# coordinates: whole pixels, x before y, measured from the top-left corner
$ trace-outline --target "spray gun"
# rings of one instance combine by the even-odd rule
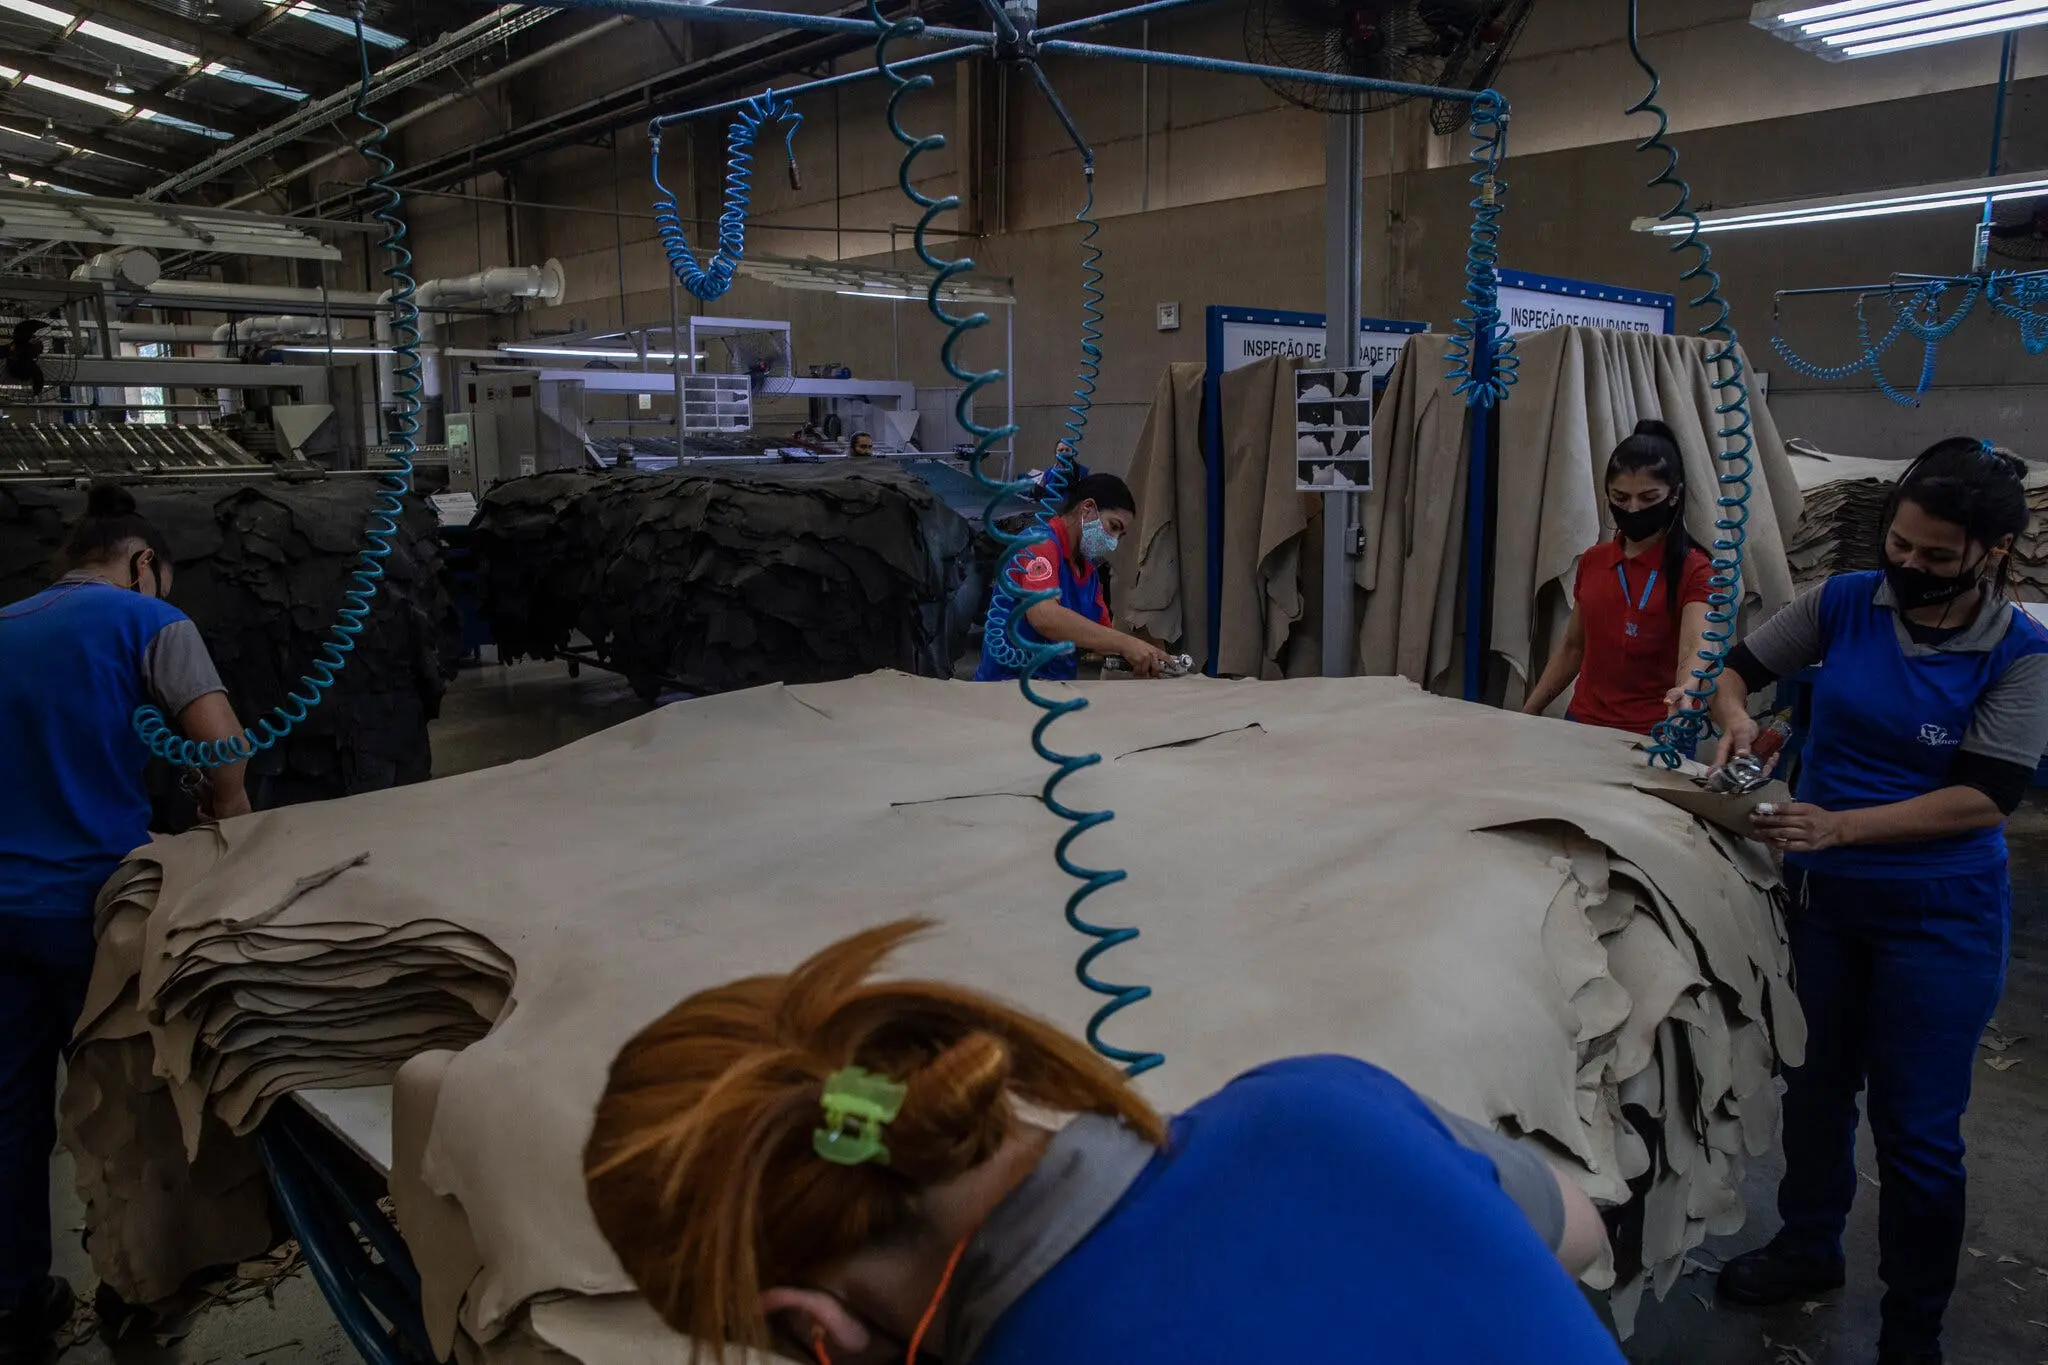
[[[1708,776],[1704,784],[1706,790],[1725,794],[1742,795],[1758,790],[1768,782],[1775,766],[1772,759],[1780,753],[1791,732],[1790,715],[1779,713],[1771,718],[1753,743],[1750,752],[1736,755]]]
[[[1162,670],[1162,677],[1178,678],[1190,675],[1194,670],[1194,662],[1190,654],[1168,655]],[[1108,656],[1103,661],[1102,668],[1105,673],[1130,672],[1130,666],[1121,656]]]

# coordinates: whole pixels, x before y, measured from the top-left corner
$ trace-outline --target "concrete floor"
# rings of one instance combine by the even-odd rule
[[[2048,1127],[2048,801],[2037,797],[2010,825],[2016,905],[2012,962],[1998,1025],[2021,1040],[2004,1055],[2022,1062],[2001,1072],[1981,1065],[1965,1129],[1971,1152],[1971,1216],[1959,1288],[1948,1318],[1948,1358],[1952,1365],[2048,1365],[2048,1163],[2043,1156]],[[1766,1312],[1724,1309],[1713,1302],[1711,1273],[1692,1269],[1663,1303],[1645,1302],[1626,1354],[1636,1365],[1865,1365],[1874,1358],[1877,1318],[1875,1163],[1866,1134],[1860,1163],[1867,1180],[1848,1229],[1849,1287],[1819,1301]],[[534,756],[647,710],[619,678],[589,670],[573,680],[558,663],[465,670],[433,730],[437,777]],[[281,1280],[268,1298],[208,1309],[171,1328],[135,1333],[113,1346],[93,1338],[62,1354],[65,1365],[212,1365],[261,1360],[266,1365],[343,1365],[356,1359],[308,1276],[302,1271]],[[1766,1161],[1753,1170],[1744,1190],[1752,1221],[1740,1235],[1712,1241],[1700,1256],[1711,1264],[1767,1241],[1777,1224],[1773,1195],[1782,1166]],[[72,1195],[68,1162],[56,1158],[58,1270],[83,1287],[93,1280],[77,1237],[83,1214]]]

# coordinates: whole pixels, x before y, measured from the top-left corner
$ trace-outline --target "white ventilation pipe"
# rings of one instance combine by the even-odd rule
[[[171,306],[190,307],[195,311],[206,311],[203,304],[211,302],[233,305],[252,305],[278,307],[304,307],[317,310],[325,306],[341,305],[360,307],[375,305],[383,296],[372,292],[332,290],[274,285],[236,284],[197,280],[161,280],[139,291],[144,295],[195,301],[189,305],[180,303]]]
[[[136,248],[111,250],[96,254],[72,272],[72,280],[115,284],[122,288],[138,290],[145,289],[158,282],[161,276],[160,264],[155,256],[146,250]]]
[[[419,312],[418,327],[422,352],[430,352],[437,344],[437,324],[432,314],[438,308],[467,307],[502,308],[518,300],[535,299],[552,305],[565,297],[566,274],[559,260],[550,258],[543,266],[495,267],[462,277],[431,279],[418,284],[413,301]],[[396,355],[378,356],[379,395],[387,405],[396,402]],[[441,366],[430,354],[422,363],[422,402],[438,400],[441,395]],[[375,319],[376,346],[389,349],[395,342],[389,307],[382,307]],[[379,305],[389,305],[391,294],[389,290],[378,298]]]
[[[273,341],[323,339],[333,335],[337,340],[342,332],[339,321],[310,316],[276,315],[244,318],[212,328],[211,339],[220,346],[223,357],[231,357],[237,349],[260,345]]]

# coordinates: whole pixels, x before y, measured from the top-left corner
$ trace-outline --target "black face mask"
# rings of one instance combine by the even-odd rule
[[[1950,603],[1975,590],[1981,581],[1984,562],[1953,575],[1940,575],[1924,569],[1895,564],[1881,551],[1883,571],[1900,610],[1908,611]]]
[[[1623,540],[1639,543],[1651,539],[1669,528],[1674,519],[1678,504],[1675,496],[1650,506],[1626,511],[1610,504],[1609,511]]]

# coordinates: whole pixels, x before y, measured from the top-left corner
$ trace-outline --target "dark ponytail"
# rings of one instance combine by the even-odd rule
[[[2029,468],[2018,456],[1973,437],[1951,437],[1930,446],[1908,466],[1887,503],[1879,529],[1880,547],[1901,502],[1909,500],[1930,516],[1962,527],[1968,539],[1988,547],[2007,536],[2017,537],[2027,529],[2031,519],[2024,482]],[[2002,558],[1992,584],[1999,596],[2008,594],[2011,555]]]
[[[67,569],[104,563],[118,555],[124,545],[137,541],[156,555],[160,573],[172,563],[169,548],[160,530],[140,513],[134,496],[118,484],[99,482],[89,488],[84,514],[72,529],[62,552]]]
[[[1614,449],[1606,469],[1605,483],[1609,484],[1622,473],[1644,472],[1670,487],[1669,500],[1675,510],[1665,538],[1661,573],[1667,586],[1667,610],[1677,614],[1687,558],[1692,546],[1685,526],[1686,488],[1682,458],[1675,431],[1662,420],[1647,418],[1638,421],[1632,433]]]

